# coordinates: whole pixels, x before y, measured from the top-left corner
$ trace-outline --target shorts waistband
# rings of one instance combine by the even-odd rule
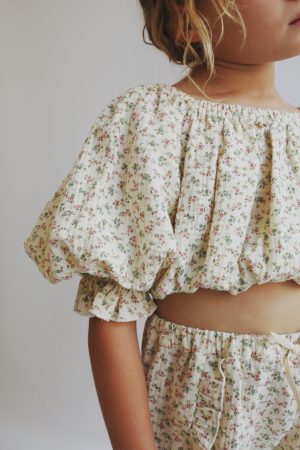
[[[292,344],[300,342],[300,331],[288,333],[278,334],[271,331],[269,333],[263,334],[227,332],[218,330],[212,330],[189,326],[172,322],[159,316],[157,312],[155,312],[146,320],[156,328],[156,331],[163,335],[168,336],[170,343],[170,338],[173,336],[179,338],[186,338],[186,340],[193,338],[194,342],[201,344],[205,340],[211,340],[227,342],[233,341],[261,345],[268,342],[271,335],[282,336],[286,338],[285,343],[288,339]],[[273,342],[274,339],[270,338]]]
[[[164,345],[168,348],[179,345],[189,351],[196,351],[203,348],[208,352],[215,353],[221,357],[223,362],[229,354],[230,350],[233,345],[240,350],[242,357],[249,357],[257,354],[262,358],[271,351],[270,343],[275,344],[279,344],[280,350],[275,348],[275,352],[280,351],[282,355],[286,378],[292,390],[296,400],[299,412],[300,412],[300,395],[291,372],[290,359],[290,355],[293,354],[300,358],[300,332],[278,334],[272,331],[266,334],[249,334],[203,329],[175,323],[164,319],[155,312],[147,319],[146,325],[149,333],[154,332],[157,334],[160,341],[160,345]]]

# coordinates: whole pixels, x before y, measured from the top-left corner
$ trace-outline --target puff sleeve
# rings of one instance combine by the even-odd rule
[[[167,200],[164,183],[164,178],[159,165],[160,149],[153,147],[146,102],[136,90],[132,89],[112,99],[104,108],[93,124],[71,169],[41,212],[33,229],[24,243],[25,252],[34,261],[42,275],[51,283],[56,284],[77,274],[81,277],[73,310],[83,315],[96,316],[105,320],[128,321],[149,317],[157,307],[149,291],[152,287],[161,266],[167,258],[175,254],[177,249],[175,237],[168,213]]]

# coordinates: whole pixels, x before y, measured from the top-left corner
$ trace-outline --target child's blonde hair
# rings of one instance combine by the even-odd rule
[[[192,77],[199,69],[203,68],[210,74],[204,86],[215,73],[214,58],[211,29],[205,17],[200,12],[200,4],[202,0],[139,0],[143,10],[144,21],[143,34],[143,41],[147,44],[153,45],[167,55],[169,60],[188,68],[187,75],[191,82],[207,97]],[[243,34],[243,46],[246,38],[246,28],[242,17],[234,0],[204,0],[212,2],[218,14],[218,20],[221,20],[221,32],[216,45],[220,42],[224,34],[224,30],[223,15],[227,16],[241,27]],[[199,42],[191,42],[190,32],[198,33],[199,38]],[[146,42],[144,36],[145,27],[151,42]]]

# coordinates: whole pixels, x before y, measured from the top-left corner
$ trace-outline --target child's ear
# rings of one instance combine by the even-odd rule
[[[199,42],[200,42],[200,39],[198,33],[197,33],[194,31],[190,31],[189,34],[189,36],[191,40],[190,42],[194,43]]]
[[[198,33],[194,31],[190,30],[189,29],[188,36],[190,38],[190,42],[193,43],[199,42],[202,40],[199,37]],[[185,40],[186,42],[186,38],[184,39],[183,37],[179,37],[180,42],[181,41]]]
[[[177,34],[177,17],[173,17],[175,18],[171,18],[169,27],[171,32],[174,37],[174,39]],[[190,30],[189,29],[188,36],[190,39],[190,43],[200,42],[200,39],[198,33],[194,31]],[[183,11],[183,5],[179,4],[178,6],[181,12]],[[180,36],[177,38],[181,41],[186,40],[181,36]]]

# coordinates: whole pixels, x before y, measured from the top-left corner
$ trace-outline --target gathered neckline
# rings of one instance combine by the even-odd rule
[[[206,106],[214,107],[218,107],[218,109],[226,109],[235,110],[242,111],[240,110],[248,111],[252,113],[269,114],[283,116],[289,115],[297,117],[300,119],[300,108],[298,106],[299,112],[293,111],[285,111],[277,109],[259,107],[259,106],[236,103],[219,102],[212,100],[205,99],[201,98],[197,98],[183,91],[172,85],[167,84],[163,83],[156,83],[162,89],[166,89],[178,96],[195,104]]]

